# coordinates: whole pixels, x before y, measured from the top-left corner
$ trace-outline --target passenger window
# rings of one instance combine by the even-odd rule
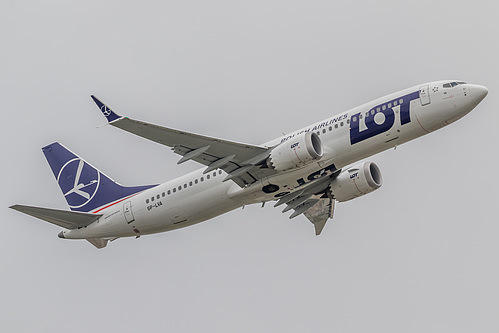
[[[335,128],[337,129],[338,128],[338,124],[335,124]]]
[[[213,172],[213,177],[214,177],[218,174],[216,172]]]
[[[150,203],[149,202],[149,199],[146,199],[146,204]]]
[[[204,177],[201,177],[200,181],[201,180],[202,183],[204,181]]]
[[[160,195],[158,194],[156,198],[159,200],[160,199]]]
[[[164,191],[162,194],[162,197],[165,197],[166,193]]]
[[[319,130],[318,132],[316,132],[317,135],[321,135],[320,134]]]
[[[326,133],[326,129],[323,129],[322,133],[323,132],[324,135]]]
[[[169,191],[168,189],[167,194],[170,195],[171,193],[170,189]]]
[[[350,120],[348,118],[346,122],[347,122],[348,125],[350,122]]]
[[[352,117],[352,121],[355,122],[357,121],[357,117]]]
[[[195,179],[195,184],[198,184],[198,179]]]
[[[151,201],[153,202],[154,201],[154,197],[151,197]]]
[[[208,179],[210,179],[210,175],[209,174],[205,177]]]
[[[393,102],[394,107],[398,105],[398,102],[396,101]]]
[[[382,107],[382,110],[386,110],[386,106],[384,104]]]
[[[340,126],[344,126],[344,122],[342,122],[341,121]]]
[[[189,183],[189,186],[192,186],[193,184],[193,182],[191,180]]]
[[[222,174],[222,170],[219,170],[219,174],[221,175]]]
[[[399,104],[403,104],[403,99],[400,99],[399,102]]]
[[[330,131],[332,131],[332,127],[330,125],[329,130]]]
[[[178,187],[179,192],[182,188],[181,186],[178,186]]]
[[[176,188],[173,188],[173,193],[176,193]]]
[[[392,108],[392,104],[390,103],[388,103],[388,108]]]

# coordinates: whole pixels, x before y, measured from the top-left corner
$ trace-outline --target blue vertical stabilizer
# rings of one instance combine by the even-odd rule
[[[111,179],[62,145],[56,142],[47,146],[42,149],[46,158],[71,210],[83,212],[91,212],[107,204],[156,186],[156,185],[129,187],[122,186]]]

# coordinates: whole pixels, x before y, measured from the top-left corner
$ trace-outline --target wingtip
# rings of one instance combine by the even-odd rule
[[[99,108],[108,121],[109,122],[111,122],[121,118],[122,117],[117,114],[101,101],[96,97],[93,95],[90,96]]]
[[[324,228],[327,221],[328,220],[326,220],[318,222],[314,223],[313,222],[315,229],[315,235],[318,236],[319,236]]]

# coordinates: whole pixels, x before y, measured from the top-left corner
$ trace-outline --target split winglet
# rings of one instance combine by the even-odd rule
[[[118,115],[107,106],[103,103],[97,98],[93,95],[91,95],[91,97],[97,105],[103,114],[106,118],[109,123],[119,119],[122,118],[120,115]]]

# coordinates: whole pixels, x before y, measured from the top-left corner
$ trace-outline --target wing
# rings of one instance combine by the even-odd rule
[[[316,235],[319,235],[322,231],[328,219],[332,219],[335,205],[335,200],[331,198],[321,198],[316,204],[311,207],[306,211],[304,213],[308,220],[314,224]]]
[[[239,186],[243,187],[275,173],[275,171],[265,167],[264,162],[270,154],[270,148],[234,142],[200,135],[156,125],[124,117],[118,115],[94,96],[91,97],[106,117],[110,125],[164,145],[171,147],[174,152],[183,156],[177,163],[180,164],[189,160],[193,160],[206,166],[205,174],[217,168],[223,169],[228,175],[223,181],[234,180]]]
[[[102,216],[102,214],[96,214],[77,212],[54,209],[45,208],[21,205],[15,205],[10,207],[10,208],[26,214],[43,220],[61,227],[68,229],[75,229],[79,227],[84,227],[89,225],[94,222]]]
[[[322,231],[328,219],[332,219],[335,205],[335,201],[329,188],[331,181],[337,177],[341,170],[337,170],[330,175],[316,180],[309,185],[308,184],[303,188],[299,188],[294,192],[280,198],[278,202],[273,206],[276,207],[286,203],[286,207],[281,211],[284,213],[290,210],[295,210],[290,216],[290,219],[294,218],[302,214],[304,214],[310,222],[314,225],[316,234],[319,235]]]

